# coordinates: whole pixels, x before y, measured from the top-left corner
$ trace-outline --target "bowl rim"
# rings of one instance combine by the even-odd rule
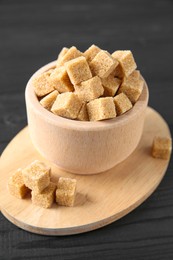
[[[34,90],[32,82],[33,82],[33,79],[42,73],[52,68],[55,68],[56,64],[56,60],[45,65],[36,71],[30,78],[26,86],[25,92],[25,96],[26,106],[29,104],[34,110],[36,114],[40,116],[48,122],[54,125],[60,126],[64,128],[68,128],[82,130],[89,130],[96,131],[101,129],[103,130],[109,128],[113,128],[116,126],[125,124],[135,117],[142,111],[146,108],[148,103],[149,95],[148,87],[143,77],[141,75],[141,77],[144,81],[143,89],[141,94],[138,100],[132,108],[128,111],[122,115],[114,118],[101,121],[79,121],[62,117],[54,114],[49,111],[42,106],[39,102]]]

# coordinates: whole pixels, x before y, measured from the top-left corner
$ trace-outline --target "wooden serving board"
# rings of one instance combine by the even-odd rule
[[[0,162],[0,173],[1,177],[0,186],[0,205],[2,213],[5,217],[17,226],[25,230],[35,233],[47,235],[67,235],[85,232],[102,227],[120,218],[129,213],[149,197],[159,184],[165,173],[169,162],[165,160],[155,159],[151,156],[151,147],[154,136],[159,135],[170,136],[169,128],[164,120],[157,112],[150,108],[147,109],[143,134],[140,142],[137,148],[126,160],[110,170],[100,174],[87,176],[76,175],[63,171],[40,156],[32,144],[29,135],[27,126],[12,140],[3,153]],[[36,159],[44,161],[52,167],[53,177],[53,181],[57,181],[59,176],[67,176],[77,179],[77,194],[75,202],[75,206],[71,208],[54,205],[49,209],[44,209],[32,204],[29,197],[23,200],[20,200],[10,195],[8,191],[7,184],[10,175],[19,167],[23,168]]]

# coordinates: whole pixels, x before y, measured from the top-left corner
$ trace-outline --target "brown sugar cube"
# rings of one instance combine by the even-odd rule
[[[74,204],[75,197],[75,193],[73,191],[69,191],[61,189],[57,189],[56,192],[56,202],[58,205],[72,207]]]
[[[124,77],[122,83],[122,85],[134,86],[135,84],[139,84],[137,83],[141,80],[140,73],[138,70],[136,70],[132,72],[128,77]]]
[[[104,94],[104,89],[102,85],[101,79],[97,76],[94,77],[86,81],[84,81],[79,85],[75,85],[74,88],[75,86],[76,93],[80,99],[81,100],[85,102],[88,101],[90,101],[99,97]]]
[[[57,184],[57,189],[71,190],[75,190],[76,188],[76,183],[77,183],[76,179],[69,178],[65,177],[60,177]]]
[[[141,75],[139,70],[134,70],[128,77],[129,80],[134,81],[138,81],[140,79]],[[126,78],[125,76],[124,81]]]
[[[40,97],[44,96],[48,94],[54,90],[54,84],[50,81],[50,77],[48,73],[46,72],[41,74],[33,80],[33,84],[34,90],[37,96]]]
[[[172,142],[170,138],[166,137],[160,137],[158,136],[154,138],[152,148],[152,155],[153,157],[167,160],[170,158],[172,147]]]
[[[86,103],[83,103],[81,108],[77,117],[78,120],[83,121],[88,121],[89,120],[88,116],[87,105]]]
[[[118,78],[121,79],[124,77],[124,73],[120,64],[118,64],[114,71],[110,74],[113,75],[113,76]]]
[[[83,56],[83,55],[79,50],[78,51],[76,47],[72,46],[72,47],[68,49],[68,50],[61,58],[58,65],[61,66],[62,66],[67,62],[78,57]]]
[[[90,121],[96,121],[113,118],[116,117],[116,113],[114,101],[112,97],[102,97],[104,98],[99,98],[91,101],[87,104],[87,108]]]
[[[94,58],[101,50],[100,48],[93,44],[93,45],[90,46],[84,53],[85,58],[87,59],[88,63],[90,63]]]
[[[77,118],[79,111],[82,105],[82,101],[79,99],[77,95],[71,92],[66,92],[68,93],[65,93],[58,95],[51,109],[51,111],[55,114],[66,118],[75,119]]]
[[[143,89],[143,85],[144,83],[142,79],[135,79],[132,74],[132,77],[131,74],[128,78],[124,77],[123,81],[118,91],[118,93],[125,93],[132,103],[133,104],[137,103],[136,102],[139,98],[141,94]]]
[[[135,70],[137,66],[134,59],[132,52],[129,50],[117,50],[119,51],[115,51],[112,55],[112,57],[116,59],[120,64],[122,68],[124,75],[127,77]]]
[[[66,54],[69,49],[70,48],[63,47],[58,56],[57,60],[57,64],[59,67],[59,62],[64,55]]]
[[[24,169],[23,170],[22,172],[23,180],[25,184],[29,189],[34,190],[34,192],[39,193],[41,192],[49,185],[50,181],[50,168],[48,167],[43,163],[37,160],[36,160]]]
[[[102,80],[102,84],[104,88],[104,96],[114,96],[116,93],[121,83],[121,80],[118,78],[114,78],[113,75],[109,75],[107,78],[103,78]]]
[[[49,94],[42,99],[41,98],[40,104],[45,108],[49,110],[50,110],[57,97],[58,93],[59,94],[57,90],[55,90]]]
[[[72,91],[74,90],[73,86],[70,80],[66,70],[64,67],[60,67],[58,68],[57,68],[51,73],[50,78],[51,81],[54,86],[54,88],[58,90],[60,93]]]
[[[8,184],[8,188],[11,194],[12,195],[20,199],[23,199],[29,191],[29,189],[25,186],[22,175],[22,171],[23,170],[19,169],[10,177]]]
[[[65,206],[73,206],[74,204],[75,197],[76,193],[76,181],[77,180],[68,178],[60,177],[57,185],[56,196],[56,201],[58,205]]]
[[[92,76],[90,69],[85,57],[79,57],[65,63],[65,67],[67,71],[69,77],[71,81],[74,85],[77,84],[82,83],[80,82],[85,81],[91,78]]]
[[[63,47],[58,56],[58,59],[60,59],[66,54],[69,49],[70,48],[64,47]]]
[[[93,74],[93,75],[97,75],[102,78],[108,77],[113,71],[118,64],[118,61],[113,58],[107,51],[101,50],[94,58],[90,63],[90,67]]]
[[[32,202],[32,203],[38,206],[45,208],[50,208],[52,205],[55,199],[56,184],[51,182],[50,183],[41,193],[38,193],[34,191],[31,192],[32,198],[31,196]]]
[[[120,115],[126,112],[132,108],[132,104],[128,98],[124,93],[121,93],[119,94],[114,97],[114,101],[116,109],[117,115]]]

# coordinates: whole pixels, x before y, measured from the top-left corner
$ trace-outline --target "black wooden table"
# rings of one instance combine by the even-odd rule
[[[168,123],[171,130],[173,130],[173,108],[172,104],[173,92],[172,50],[173,42],[173,1],[169,0],[148,1],[144,0],[132,0],[128,1],[120,0],[95,1],[69,0],[58,1],[54,0],[49,1],[25,0],[0,0],[0,149],[1,153],[12,138],[27,124],[24,97],[24,92],[27,81],[34,71],[48,62],[56,59],[58,53],[63,46],[76,46],[83,51],[93,43],[112,52],[116,49],[132,49],[138,65],[149,86],[150,94],[150,105],[161,113]],[[171,162],[164,179],[158,188],[150,198],[134,211],[118,221],[104,228],[88,233],[73,236],[61,237],[47,237],[31,234],[16,227],[9,222],[0,213],[0,259],[125,259],[162,259],[173,259],[173,163]]]

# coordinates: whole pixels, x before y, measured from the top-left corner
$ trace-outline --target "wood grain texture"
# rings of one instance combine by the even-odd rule
[[[148,108],[146,114],[143,133],[140,143],[134,152],[125,160],[120,164],[105,172],[91,176],[86,176],[72,174],[61,170],[53,164],[47,161],[37,152],[30,139],[27,127],[15,137],[5,150],[1,157],[0,164],[1,179],[0,188],[0,203],[1,211],[11,222],[20,227],[31,232],[46,235],[68,235],[81,233],[93,230],[109,224],[127,214],[143,202],[147,198],[151,195],[162,179],[168,166],[169,161],[165,160],[156,159],[151,156],[151,146],[154,138],[159,132],[161,136],[170,137],[170,133],[166,123],[163,120],[154,110]],[[8,190],[7,185],[10,175],[19,168],[23,168],[35,160],[43,161],[52,168],[52,181],[57,183],[59,176],[76,178],[77,182],[77,194],[74,206],[70,208],[66,207],[58,207],[54,204],[51,209],[44,209],[32,204],[30,197],[24,200],[20,200],[12,196]],[[24,144],[20,147],[20,143]]]
[[[173,18],[173,4],[171,0],[133,0],[129,1],[125,0],[93,1],[66,0],[62,1],[52,0],[48,1],[44,0],[40,1],[36,0],[25,1],[21,0],[0,0],[0,65],[1,73],[0,96],[0,151],[2,152],[7,144],[26,124],[26,115],[24,99],[24,89],[29,78],[37,69],[55,58],[61,47],[75,45],[84,50],[93,42],[101,47],[113,51],[117,49],[131,49],[134,53],[138,66],[149,86],[150,96],[150,105],[160,112],[167,121],[172,133],[173,129],[172,97],[173,93],[172,83],[173,79],[172,74]],[[101,259],[137,259],[165,260],[173,258],[173,174],[173,161],[171,160],[168,170],[161,184],[151,197],[137,209],[122,219],[102,229],[88,233],[71,237],[55,238],[29,234],[17,228],[0,215],[0,259],[47,259]]]

